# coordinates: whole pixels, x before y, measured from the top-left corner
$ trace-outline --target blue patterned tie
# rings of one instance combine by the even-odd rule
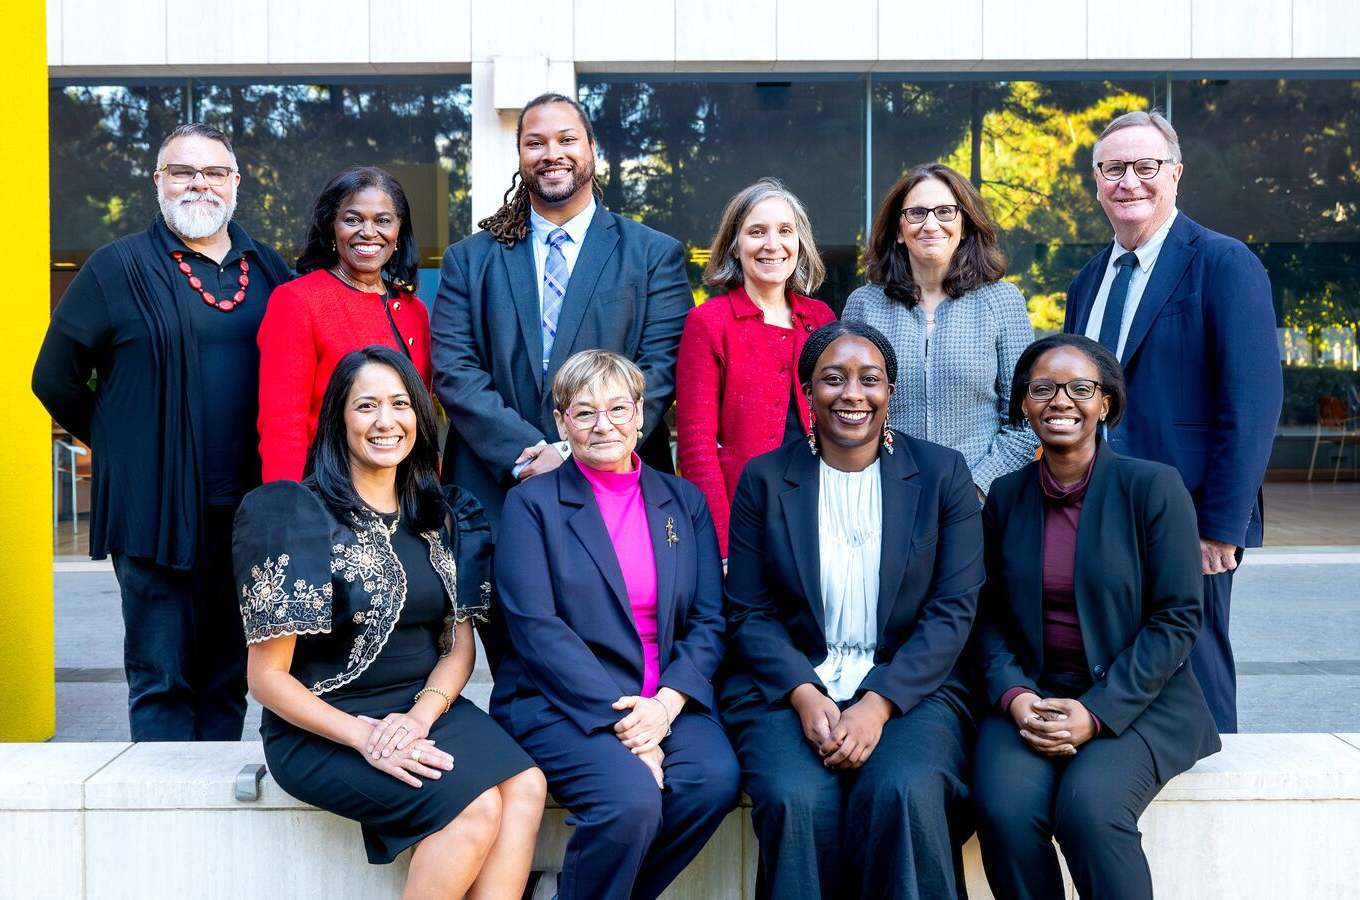
[[[560,246],[571,238],[564,229],[556,228],[546,237],[549,248],[544,270],[542,300],[543,369],[546,374],[557,331],[558,321],[569,278],[566,260]]]
[[[1130,251],[1123,254],[1116,260],[1117,272],[1109,293],[1103,315],[1098,341],[1117,356],[1124,312],[1133,270],[1138,261],[1136,254]]]

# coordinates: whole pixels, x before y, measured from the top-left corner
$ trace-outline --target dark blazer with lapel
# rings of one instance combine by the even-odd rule
[[[1200,537],[1243,546],[1261,546],[1263,532],[1260,492],[1282,406],[1283,387],[1271,286],[1261,262],[1242,242],[1202,227],[1180,211],[1170,229],[1134,316],[1121,360],[1127,380],[1128,406],[1122,421],[1107,434],[1112,447],[1117,453],[1167,463],[1179,471],[1195,502]],[[1084,334],[1112,249],[1110,245],[1083,268],[1068,290],[1064,331]]]
[[[431,324],[435,392],[451,420],[442,471],[444,480],[469,489],[497,524],[505,491],[513,485],[512,464],[523,449],[542,440],[559,440],[552,415],[551,380],[564,361],[578,350],[601,348],[617,352],[638,363],[646,379],[645,436],[639,451],[647,463],[671,472],[669,434],[662,420],[674,397],[674,370],[683,323],[694,302],[684,270],[685,251],[678,241],[598,206],[591,221],[570,278],[546,375],[543,371],[541,321],[533,249],[528,237],[509,247],[498,243],[484,230],[453,245],[445,252]]]
[[[861,683],[860,691],[876,691],[905,713],[946,684],[961,709],[964,688],[955,668],[974,621],[978,591],[983,579],[980,514],[976,492],[964,457],[956,451],[894,432],[896,452],[879,454],[883,518],[876,663]],[[819,515],[819,461],[800,440],[752,459],[740,478],[732,506],[725,596],[731,646],[722,691],[725,710],[754,703],[777,704],[803,682],[825,689],[814,669],[826,656],[823,604],[820,589]]]
[[[643,654],[621,569],[592,490],[575,463],[569,461],[553,472],[530,479],[507,494],[494,564],[499,626],[484,636],[495,677],[490,709],[512,734],[519,735],[563,715],[587,733],[609,729],[623,716],[611,706],[620,696],[638,694],[643,678]],[[672,687],[692,699],[689,709],[712,716],[715,705],[712,680],[723,653],[722,571],[715,530],[704,499],[697,486],[643,466],[640,478],[656,563],[660,685]]]
[[[1201,689],[1186,661],[1201,626],[1203,584],[1194,509],[1176,470],[1162,464],[1120,456],[1105,443],[1100,444],[1078,522],[1074,583],[1079,622],[1093,686],[1078,699],[1116,736],[1131,728],[1147,742],[1163,781],[1191,767],[1195,761],[1220,749],[1219,737]],[[1023,686],[1035,690],[1043,667],[1042,549],[1045,512],[1037,462],[995,481],[984,510],[987,580],[983,589],[977,638],[989,701],[995,706],[1009,688]]]

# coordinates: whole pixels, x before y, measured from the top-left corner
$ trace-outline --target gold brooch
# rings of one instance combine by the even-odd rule
[[[666,541],[668,545],[673,547],[679,542],[679,538],[674,529],[674,518],[668,517],[665,524],[666,532]]]

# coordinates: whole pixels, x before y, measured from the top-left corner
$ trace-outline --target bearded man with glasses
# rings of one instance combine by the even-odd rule
[[[90,555],[97,560],[111,555],[122,594],[131,740],[137,741],[240,740],[246,708],[245,647],[231,566],[231,534],[235,510],[246,493],[261,482],[255,437],[259,359],[256,336],[270,292],[292,274],[275,250],[257,244],[232,220],[241,176],[228,136],[204,124],[185,124],[172,131],[160,145],[153,177],[161,210],[148,229],[95,250],[70,285],[56,308],[33,372],[33,390],[55,421],[93,449]]]
[[[1204,622],[1190,659],[1220,732],[1237,732],[1235,665],[1229,640],[1229,608],[1232,577],[1245,547],[1263,544],[1262,486],[1281,409],[1283,389],[1271,285],[1263,265],[1243,243],[1197,224],[1175,208],[1183,168],[1178,135],[1161,113],[1137,111],[1116,118],[1104,130],[1093,149],[1093,175],[1097,196],[1114,230],[1114,241],[1084,267],[1068,290],[1064,331],[1094,338],[1117,356],[1127,375],[1128,408],[1120,424],[1108,428],[1108,442],[1117,453],[1167,463],[1178,470],[1196,505],[1204,585]]]

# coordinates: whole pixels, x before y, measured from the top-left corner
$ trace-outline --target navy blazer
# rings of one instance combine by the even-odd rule
[[[521,734],[562,715],[588,733],[611,729],[624,714],[611,708],[620,696],[638,694],[642,685],[644,658],[622,572],[590,484],[573,461],[550,473],[532,478],[508,492],[494,562],[499,628],[483,636],[493,663],[494,685],[490,709],[512,734]],[[688,709],[713,716],[714,699],[712,680],[723,653],[722,570],[714,526],[701,490],[678,477],[657,472],[643,464],[640,479],[656,562],[660,683],[690,697]]]
[[[973,624],[983,574],[979,502],[966,461],[959,452],[894,431],[895,453],[879,453],[883,516],[876,661],[858,690],[878,692],[903,713],[948,683],[960,709],[964,701],[963,683],[955,668]],[[814,668],[827,656],[820,578],[819,515],[819,461],[800,440],[752,459],[741,476],[732,505],[725,597],[732,651],[724,670],[723,709],[755,703],[776,704],[804,682],[826,690]]]
[[[663,471],[671,471],[669,433],[663,419],[674,398],[674,371],[684,319],[694,303],[684,269],[686,251],[678,241],[597,205],[571,274],[546,375],[543,370],[541,318],[533,250],[530,238],[505,247],[483,230],[447,249],[431,317],[433,387],[450,420],[442,472],[444,482],[461,485],[477,498],[497,526],[505,491],[515,484],[511,471],[520,451],[543,440],[558,441],[551,394],[552,379],[564,361],[576,351],[599,348],[615,351],[638,363],[646,379],[645,431],[638,450],[644,461]]]
[[[1120,454],[1163,462],[1177,469],[1195,501],[1199,536],[1239,546],[1260,546],[1263,538],[1261,489],[1282,407],[1283,386],[1271,285],[1262,263],[1242,242],[1202,227],[1180,211],[1170,229],[1133,318],[1121,360],[1127,380],[1128,406],[1122,421],[1107,432],[1110,445]],[[1068,289],[1064,332],[1084,333],[1112,250],[1113,244],[1088,262]]]
[[[1194,507],[1176,471],[1162,464],[1118,455],[1103,441],[1096,457],[1078,523],[1074,577],[1077,614],[1093,686],[1077,699],[1115,736],[1132,727],[1147,743],[1163,781],[1191,767],[1195,761],[1220,749],[1219,737],[1205,699],[1187,660],[1201,625],[1203,583]],[[977,638],[988,698],[994,707],[1008,689],[1023,686],[1035,691],[1044,666],[1043,609],[1043,539],[1045,511],[1037,461],[994,481],[984,509],[987,579],[983,588]]]

